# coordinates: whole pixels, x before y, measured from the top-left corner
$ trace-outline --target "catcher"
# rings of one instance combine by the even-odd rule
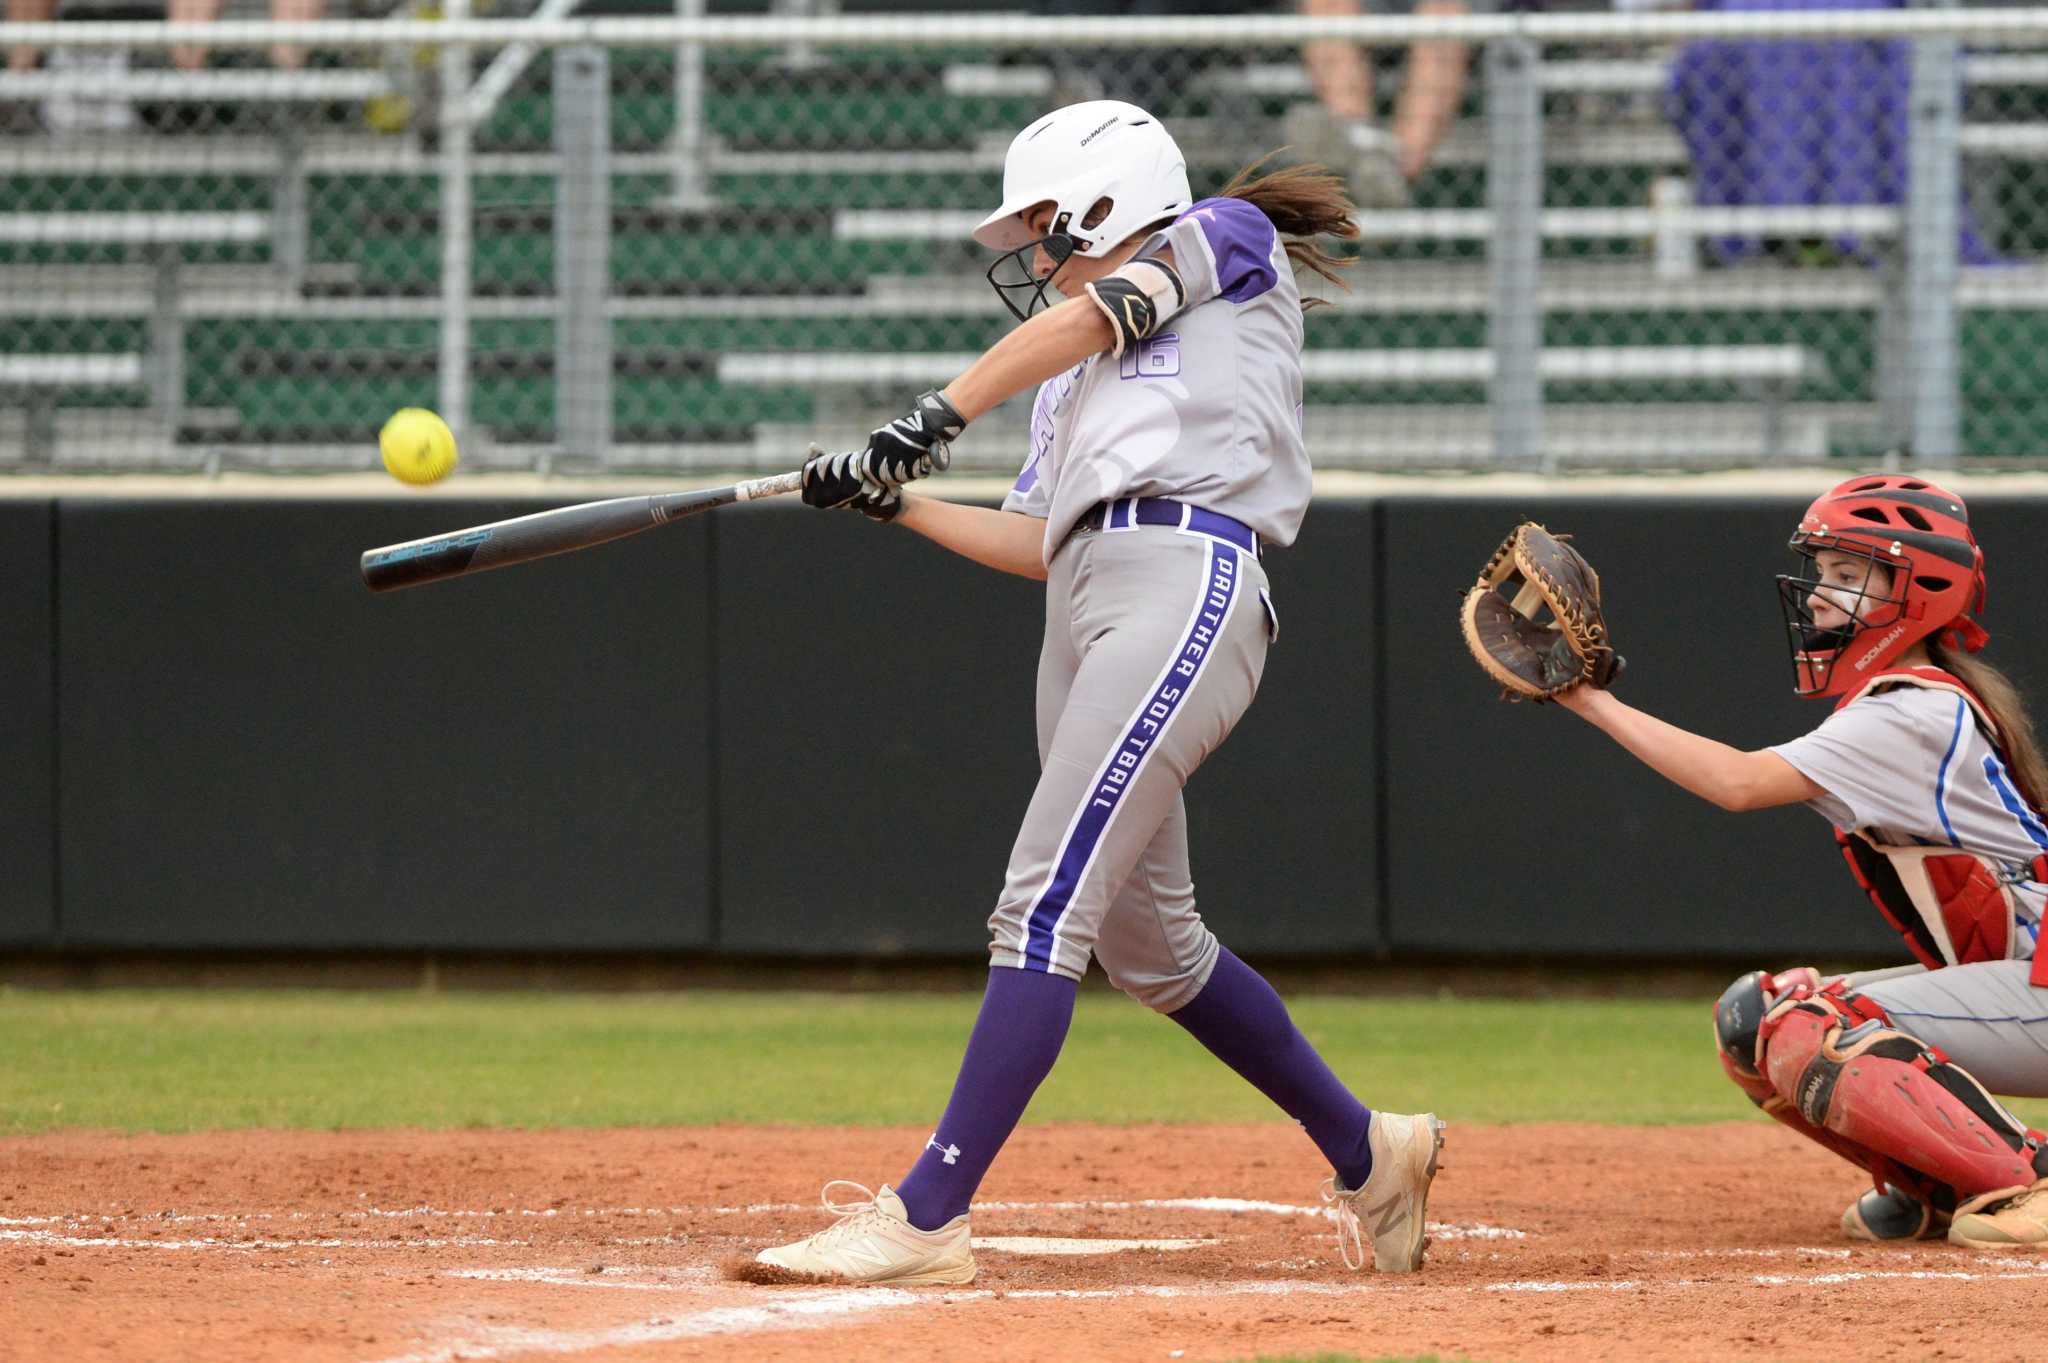
[[[2048,882],[2048,771],[2015,687],[1983,660],[1984,562],[1960,498],[1921,478],[1886,476],[1848,479],[1810,505],[1791,540],[1800,570],[1777,578],[1799,695],[1834,699],[1832,714],[1806,737],[1748,753],[1657,720],[1602,689],[1619,670],[1600,614],[1597,577],[1576,552],[1535,526],[1520,527],[1467,598],[1463,622],[1472,651],[1512,695],[1556,700],[1678,785],[1731,811],[1804,803],[1827,818],[1855,880],[1905,942],[1917,965],[1827,978],[1811,967],[1745,974],[1724,993],[1714,1015],[1722,1064],[1734,1083],[1769,1115],[1867,1171],[1873,1184],[1843,1212],[1842,1232],[1857,1240],[1947,1239],[1979,1250],[2048,1244],[2048,1138],[2011,1115],[1991,1094],[2048,1097],[2048,956],[2035,957]]]

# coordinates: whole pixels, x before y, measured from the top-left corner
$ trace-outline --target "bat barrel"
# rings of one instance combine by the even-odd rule
[[[656,497],[638,496],[567,507],[366,551],[360,563],[361,577],[370,591],[384,592],[479,572],[599,544],[652,528],[664,520],[655,511]]]
[[[712,489],[621,498],[565,507],[367,551],[361,556],[360,571],[365,585],[374,592],[384,592],[493,569],[601,544],[739,501],[776,496],[800,490],[803,475],[798,471]]]

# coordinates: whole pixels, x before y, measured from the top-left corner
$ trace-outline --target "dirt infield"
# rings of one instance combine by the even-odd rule
[[[2048,1276],[2048,1255],[1981,1256],[1935,1244],[1851,1247],[1835,1231],[1856,1174],[1761,1122],[1685,1128],[1453,1127],[1431,1207],[1434,1243],[1423,1274],[1384,1278],[1344,1271],[1314,1195],[1319,1170],[1308,1142],[1287,1125],[1149,1128],[1025,1127],[995,1166],[974,1215],[982,1277],[965,1289],[766,1288],[727,1281],[719,1267],[756,1246],[820,1226],[815,1200],[826,1177],[893,1178],[925,1133],[744,1128],[575,1132],[232,1134],[167,1137],[67,1134],[0,1141],[0,1360],[310,1359],[314,1363],[454,1363],[455,1359],[1042,1360],[1218,1360],[1279,1352],[1428,1353],[1488,1360],[1808,1359],[1850,1340],[1864,1358],[1999,1360],[2040,1355],[2025,1329]],[[1071,1241],[1162,1241],[1117,1248]]]

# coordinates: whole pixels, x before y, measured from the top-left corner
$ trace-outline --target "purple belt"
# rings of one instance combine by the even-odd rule
[[[1256,556],[1259,552],[1259,538],[1250,527],[1231,517],[1165,497],[1118,498],[1099,503],[1081,515],[1073,532],[1129,530],[1141,525],[1168,526],[1228,542]]]

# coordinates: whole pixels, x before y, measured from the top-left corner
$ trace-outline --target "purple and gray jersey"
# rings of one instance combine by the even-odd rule
[[[1045,519],[1046,609],[1036,688],[1040,776],[1014,843],[988,928],[993,979],[953,1100],[902,1192],[923,1227],[960,1214],[1058,1046],[1074,994],[1048,977],[1079,981],[1094,962],[1117,989],[1178,1021],[1305,1125],[1350,1187],[1371,1173],[1370,1116],[1299,1036],[1272,990],[1222,949],[1196,906],[1183,787],[1250,707],[1279,627],[1255,536],[1278,545],[1293,541],[1309,499],[1309,469],[1299,430],[1301,311],[1291,266],[1270,220],[1244,200],[1199,202],[1143,248],[1172,250],[1189,304],[1146,344],[1092,359],[1041,386],[1034,411],[1031,456],[1004,509]],[[1082,515],[1116,498],[1099,520]],[[1051,988],[1002,977],[1037,976]],[[1220,968],[1225,989],[1206,993]]]
[[[1302,305],[1289,260],[1272,222],[1253,204],[1235,198],[1213,198],[1198,202],[1142,246],[1140,255],[1169,250],[1188,292],[1187,305],[1152,338],[1118,357],[1104,352],[1041,385],[1033,407],[1028,460],[1003,508],[1047,520],[1043,557],[1048,564],[1076,521],[1099,502],[1123,497],[1168,497],[1237,519],[1270,544],[1285,546],[1295,539],[1310,496],[1310,465],[1301,432]]]

